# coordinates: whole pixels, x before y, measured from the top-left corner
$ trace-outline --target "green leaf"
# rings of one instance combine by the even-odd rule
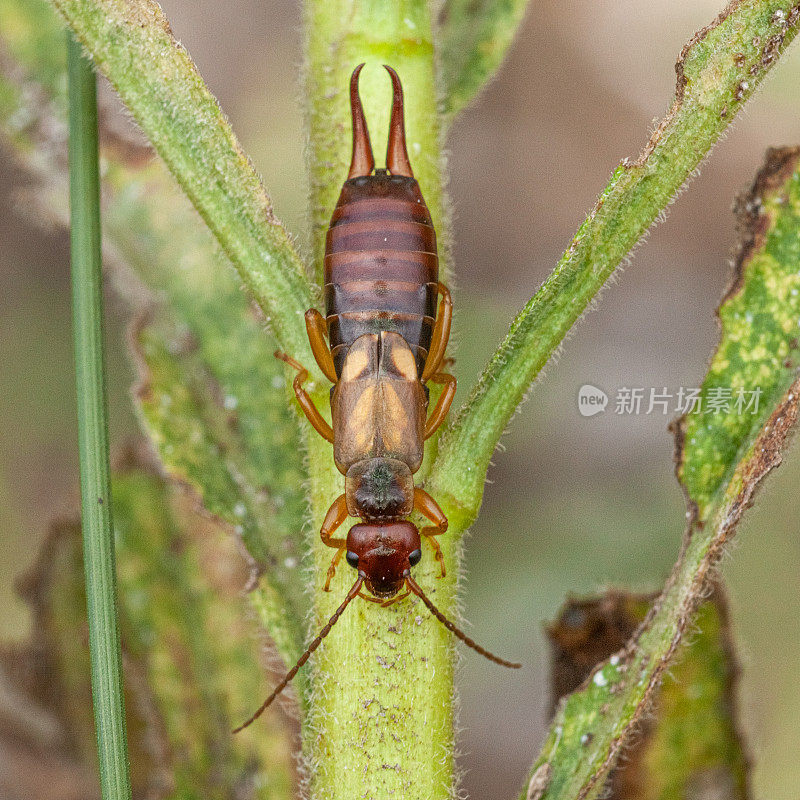
[[[187,338],[185,330],[162,320],[157,320],[134,333],[142,365],[143,382],[137,390],[137,399],[143,420],[170,475],[197,492],[206,510],[227,524],[242,541],[251,559],[254,583],[253,602],[261,613],[262,621],[285,661],[291,665],[301,653],[305,634],[303,621],[306,605],[300,568],[301,554],[298,531],[282,528],[274,495],[265,489],[241,434],[242,423],[236,411],[228,410],[213,378]],[[280,467],[280,450],[274,449]],[[270,423],[267,416],[261,424]],[[302,481],[297,475],[296,486]]]
[[[717,312],[724,333],[702,385],[699,410],[683,418],[678,433],[684,444],[678,464],[678,476],[701,521],[707,520],[711,500],[721,484],[730,478],[735,458],[794,378],[800,359],[800,212],[800,147],[769,149],[765,163],[748,192],[738,199],[736,210],[739,240],[732,282]]]
[[[156,303],[132,335],[131,342],[137,350],[141,385],[135,397],[144,423],[170,476],[197,492],[205,508],[224,522],[241,538],[259,578],[250,599],[284,659],[291,665],[302,651],[308,602],[301,568],[304,552],[302,533],[306,517],[305,481],[296,420],[286,390],[282,364],[273,356],[274,341],[264,329],[260,315],[241,292],[207,233],[201,229],[184,200],[170,187],[158,165],[137,169],[113,161],[105,177],[112,199],[107,210],[107,229],[119,255],[167,303]]]
[[[175,40],[159,5],[151,0],[122,4],[108,0],[53,0],[56,7],[93,58],[97,68],[105,74],[155,148],[208,225],[254,298],[259,302],[281,346],[313,364],[305,331],[304,314],[316,298],[303,266],[287,232],[273,214],[271,203],[255,170],[236,139],[214,97],[210,94],[186,50]]]
[[[662,684],[654,694],[652,707],[639,725],[636,737],[626,745],[624,760],[612,771],[604,791],[609,800],[635,797],[639,800],[683,800],[688,797],[711,794],[733,800],[747,800],[748,766],[738,729],[736,709],[736,687],[738,671],[730,635],[728,614],[722,586],[716,583],[712,597],[701,604],[694,618],[692,638],[679,652]],[[568,601],[555,623],[547,628],[551,651],[551,684],[555,703],[581,685],[597,663],[604,661],[624,646],[646,617],[655,595],[638,595],[612,590],[598,597]]]
[[[449,117],[455,116],[475,98],[492,78],[502,63],[523,21],[529,0],[446,0],[440,13],[440,21],[437,37],[440,51],[439,58],[444,99],[444,114]]]
[[[107,207],[107,231],[117,253],[158,295],[130,338],[138,357],[140,385],[135,395],[142,420],[169,475],[196,492],[205,509],[221,520],[239,537],[252,560],[254,583],[250,597],[253,607],[286,663],[292,664],[302,651],[308,602],[301,568],[304,554],[302,534],[306,516],[305,477],[295,419],[286,393],[282,365],[273,355],[274,341],[264,329],[261,316],[240,290],[207,232],[201,228],[184,199],[170,186],[158,165],[138,168],[111,161],[106,176],[110,201]],[[136,303],[136,291],[119,275],[118,286]],[[299,678],[298,687],[302,697],[305,677]]]
[[[541,798],[568,800],[596,797],[624,744],[627,732],[643,718],[707,588],[709,578],[762,479],[778,464],[798,416],[800,386],[796,366],[783,360],[782,342],[790,343],[800,322],[800,307],[794,294],[800,244],[797,204],[799,148],[771,151],[749,194],[741,203],[740,229],[743,239],[734,280],[721,308],[722,337],[701,391],[706,399],[714,386],[739,387],[749,394],[762,387],[762,402],[755,414],[744,408],[736,414],[708,411],[684,416],[676,426],[677,469],[687,493],[689,519],[679,560],[665,588],[634,639],[616,657],[596,667],[583,687],[562,701],[535,769],[549,769],[549,783]],[[686,481],[687,465],[692,465],[692,481]],[[778,350],[767,352],[764,343]]]
[[[474,519],[479,509],[489,460],[505,428],[537,375],[615,269],[667,206],[796,35],[800,18],[800,7],[787,0],[734,0],[709,26],[696,33],[684,49],[676,66],[678,78],[675,100],[636,161],[620,165],[553,272],[513,322],[507,336],[496,351],[464,406],[441,437],[438,456],[429,485],[436,496],[449,495],[454,505],[460,506],[465,528]]]
[[[244,796],[275,800],[292,797],[294,770],[286,732],[275,713],[261,729],[233,737],[229,732],[263,690],[263,676],[257,653],[259,642],[248,616],[241,588],[247,578],[247,567],[229,538],[173,497],[164,482],[133,453],[113,478],[116,544],[119,555],[120,616],[134,795],[168,798],[208,797],[214,800],[231,800]],[[45,690],[32,696],[66,725],[71,743],[66,755],[91,770],[95,763],[92,722],[87,699],[88,658],[84,637],[79,518],[60,521],[46,541],[25,591],[34,608],[34,637],[27,655],[32,664],[25,668],[41,674]]]
[[[232,799],[247,790],[262,798],[292,797],[293,767],[287,744],[287,732],[274,715],[261,729],[236,738],[230,732],[263,691],[262,660],[256,657],[259,645],[241,590],[248,573],[232,542],[212,526],[204,525],[196,514],[173,504],[163,481],[135,466],[116,478],[114,499],[121,518],[116,530],[120,549],[120,582],[124,589],[122,630],[126,653],[139,667],[143,680],[152,692],[172,754],[171,772],[175,797],[206,796]]]

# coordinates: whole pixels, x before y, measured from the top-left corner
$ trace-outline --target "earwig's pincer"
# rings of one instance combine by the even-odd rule
[[[383,65],[391,77],[393,88],[393,102],[389,128],[387,152],[387,168],[392,175],[399,175],[414,178],[407,151],[404,118],[404,102],[402,86],[398,75],[395,70],[387,65]]]
[[[350,91],[353,143],[351,164],[348,176],[348,180],[358,177],[368,176],[374,168],[374,158],[367,125],[359,94],[358,85],[360,73],[364,66],[363,62],[355,68],[351,76]]]
[[[362,63],[352,73],[350,88],[353,141],[351,165],[327,233],[325,257],[325,318],[314,308],[306,313],[306,325],[313,354],[322,372],[335,384],[331,393],[332,427],[326,421],[302,386],[309,372],[286,354],[275,354],[297,370],[293,387],[302,410],[315,430],[332,443],[335,464],[344,477],[344,491],[331,506],[319,531],[324,544],[336,549],[324,587],[327,591],[342,555],[358,573],[357,580],[331,619],[258,711],[239,730],[253,722],[283,690],[357,595],[385,606],[412,593],[419,596],[434,616],[470,647],[500,665],[518,667],[491,654],[471,640],[438,610],[410,574],[422,556],[421,539],[431,544],[444,577],[444,560],[436,538],[447,530],[447,518],[431,495],[415,485],[413,476],[421,466],[425,442],[443,422],[455,394],[456,378],[441,371],[450,330],[452,304],[449,291],[438,279],[436,236],[431,217],[411,168],[406,145],[403,89],[397,72],[385,64],[393,86],[393,98],[387,148],[387,168],[375,170],[373,153],[358,87]],[[444,385],[435,407],[429,411],[427,381]],[[344,538],[333,536],[349,515],[361,519]],[[405,518],[415,511],[431,521],[421,531]]]

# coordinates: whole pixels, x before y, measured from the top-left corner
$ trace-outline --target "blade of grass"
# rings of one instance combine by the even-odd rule
[[[80,45],[68,34],[69,146],[73,312],[80,459],[82,522],[93,699],[102,795],[104,800],[129,800],[131,794],[122,685],[120,643],[117,615],[114,547],[110,497],[108,439],[102,333],[102,286],[96,82],[92,67],[82,54]]]

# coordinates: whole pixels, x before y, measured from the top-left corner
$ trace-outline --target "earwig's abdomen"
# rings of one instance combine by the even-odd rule
[[[429,213],[415,179],[378,170],[375,174],[351,179],[345,182],[328,231],[325,260],[325,302],[330,343],[336,371],[340,375],[347,351],[354,341],[364,334],[390,330],[399,333],[412,349],[420,375],[429,350],[436,312],[438,269],[435,233]]]

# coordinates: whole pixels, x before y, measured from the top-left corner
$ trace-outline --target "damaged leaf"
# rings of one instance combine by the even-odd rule
[[[714,493],[733,471],[737,453],[741,452],[795,377],[800,360],[800,194],[800,147],[771,149],[751,188],[736,201],[738,242],[732,279],[717,312],[723,334],[703,383],[698,410],[682,418],[676,431],[682,446],[678,454],[677,473],[691,503],[695,505],[699,519],[705,522]]]
[[[797,223],[798,150],[771,151],[748,197],[759,197],[758,212],[741,228],[743,236],[735,277],[720,310],[722,336],[703,387],[704,398],[721,382],[745,392],[765,389],[759,409],[751,414],[742,409],[743,421],[728,414],[689,414],[676,424],[677,472],[688,495],[688,523],[679,560],[660,597],[656,600],[633,639],[613,657],[595,667],[578,690],[561,700],[542,752],[533,769],[547,762],[554,769],[544,799],[572,800],[598,797],[630,734],[647,712],[705,593],[712,573],[763,478],[779,464],[798,415],[800,380],[790,355],[800,319],[800,305],[793,293],[800,246],[800,227]],[[711,432],[715,427],[729,435],[719,437],[728,446],[717,448]]]
[[[258,730],[233,738],[229,732],[264,689],[257,636],[248,616],[242,590],[247,578],[247,566],[229,539],[171,494],[162,480],[134,454],[113,480],[116,544],[119,557],[119,606],[134,798],[206,797],[221,800],[291,798],[295,775],[286,732],[277,715]],[[27,647],[4,655],[0,663],[6,678],[48,725],[40,724],[36,735],[21,736],[22,722],[3,724],[6,693],[0,697],[0,740],[31,754],[42,748],[48,769],[60,768],[76,788],[96,769],[81,558],[80,519],[61,520],[54,528],[34,569],[25,582],[25,593],[34,610],[33,639]],[[19,773],[13,779],[15,787],[28,786],[31,800],[53,797],[49,789],[36,796],[32,782]]]
[[[717,584],[711,598],[703,602],[696,613],[691,640],[682,648],[654,697],[652,708],[625,749],[624,757],[612,771],[605,789],[607,800],[684,800],[688,797],[720,796],[730,800],[749,799],[747,762],[738,730],[735,695],[738,669],[730,636],[727,606],[721,585]],[[555,623],[548,627],[551,653],[551,682],[554,709],[560,699],[579,687],[595,666],[622,649],[643,621],[656,595],[638,595],[612,590],[599,597],[568,601]]]

